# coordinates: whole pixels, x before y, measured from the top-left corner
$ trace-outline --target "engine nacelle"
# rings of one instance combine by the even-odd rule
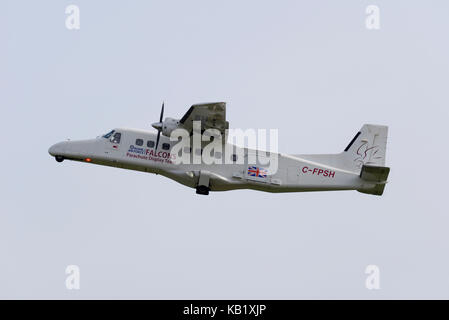
[[[179,127],[179,120],[171,118],[165,118],[165,119],[162,123],[162,134],[165,136],[170,137],[170,136],[172,132],[173,131]]]

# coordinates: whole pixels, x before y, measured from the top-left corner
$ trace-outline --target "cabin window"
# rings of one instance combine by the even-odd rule
[[[163,143],[162,145],[162,149],[165,150],[169,150],[170,148],[170,144],[166,143]]]
[[[117,144],[119,144],[121,139],[121,133],[117,132],[111,137],[111,142]]]
[[[199,156],[202,155],[202,149],[195,149],[195,154]]]
[[[236,162],[237,160],[237,155],[235,154],[233,154],[231,158],[233,162]]]
[[[149,148],[153,148],[155,146],[155,142],[151,140],[147,141],[147,147]]]
[[[143,144],[143,140],[141,139],[136,139],[135,144],[138,146],[142,146]]]
[[[189,153],[190,155],[191,151],[191,148],[187,146],[185,146],[183,150],[184,153]]]
[[[221,159],[222,157],[222,153],[220,152],[215,152],[215,158],[217,159]]]

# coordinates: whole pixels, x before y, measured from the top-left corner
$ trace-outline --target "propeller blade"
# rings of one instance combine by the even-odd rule
[[[158,133],[156,142],[155,149],[157,149],[159,143],[161,131],[162,131],[163,123],[164,105],[165,104],[163,101],[160,116],[160,121],[157,123],[153,123],[152,125],[156,130],[157,128]]]
[[[163,118],[164,110],[164,102],[163,102],[160,116],[160,121],[158,122],[162,122]]]
[[[159,129],[158,133],[155,147],[155,150],[157,150],[160,137],[161,132]]]

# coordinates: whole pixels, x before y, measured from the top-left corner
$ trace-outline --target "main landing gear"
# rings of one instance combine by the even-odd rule
[[[198,194],[205,195],[209,195],[210,188],[202,185],[201,186],[197,186],[196,189],[196,193]]]
[[[208,171],[201,171],[199,172],[198,183],[196,187],[196,193],[199,194],[204,195],[208,195],[210,190],[209,184],[210,186],[210,175]]]

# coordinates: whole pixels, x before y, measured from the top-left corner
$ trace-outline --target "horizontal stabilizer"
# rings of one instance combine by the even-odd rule
[[[361,178],[365,180],[370,181],[381,183],[386,182],[387,179],[390,171],[390,167],[375,166],[367,165],[363,165],[361,170],[360,177]]]
[[[368,182],[375,183],[372,187],[358,190],[359,192],[376,195],[382,195],[385,187],[390,170],[390,168],[388,167],[379,166],[363,165],[360,174],[360,178]]]

